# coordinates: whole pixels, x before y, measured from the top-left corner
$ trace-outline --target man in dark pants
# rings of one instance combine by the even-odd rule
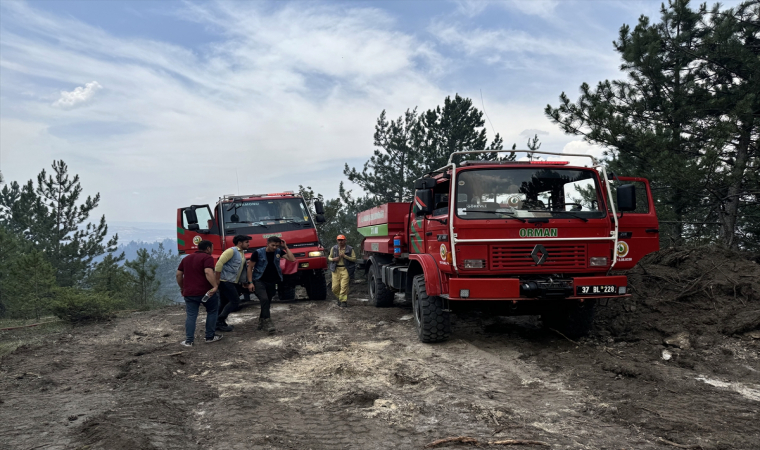
[[[219,288],[221,296],[221,311],[218,316],[216,329],[220,331],[232,331],[234,327],[227,325],[226,320],[230,313],[238,309],[239,305],[239,294],[237,290],[237,284],[241,283],[248,286],[249,290],[252,288],[245,277],[248,273],[244,270],[245,266],[245,252],[249,246],[250,236],[238,235],[233,238],[234,247],[229,248],[222,253],[215,267],[217,281],[219,281]]]
[[[214,272],[214,261],[211,255],[213,251],[213,246],[212,242],[204,240],[198,244],[198,251],[182,259],[176,273],[176,279],[185,301],[187,314],[185,327],[187,339],[180,344],[189,347],[193,346],[198,313],[201,303],[205,307],[207,313],[205,331],[205,342],[215,342],[221,339],[222,335],[215,334],[215,329],[219,304],[218,286]],[[205,302],[201,301],[207,293],[211,297]]]
[[[287,246],[285,241],[278,237],[272,236],[268,238],[266,247],[258,249],[252,253],[251,260],[248,266],[248,279],[253,281],[254,291],[261,303],[261,311],[257,329],[263,329],[270,333],[275,333],[275,328],[270,317],[270,309],[271,299],[276,291],[276,284],[284,282],[279,261],[281,257],[285,257],[288,261],[294,262],[295,258]]]

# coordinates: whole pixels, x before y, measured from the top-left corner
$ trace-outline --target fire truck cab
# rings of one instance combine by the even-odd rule
[[[544,324],[576,337],[585,333],[592,322],[595,304],[599,299],[617,299],[629,296],[626,276],[619,271],[631,268],[645,255],[659,249],[658,223],[650,188],[647,179],[607,175],[604,165],[589,155],[573,155],[540,151],[523,151],[532,155],[524,161],[466,161],[456,164],[452,161],[455,155],[485,153],[479,151],[453,152],[448,165],[427,174],[415,182],[414,200],[409,203],[389,203],[360,213],[357,218],[359,230],[365,237],[362,246],[371,302],[378,306],[391,306],[395,293],[401,292],[411,301],[420,340],[424,342],[436,342],[448,339],[450,332],[449,314],[452,310],[474,307],[490,310],[500,315],[541,314]],[[534,154],[588,158],[590,166],[570,165],[567,161],[534,159]]]
[[[277,193],[244,195],[226,195],[220,198],[213,209],[208,205],[193,205],[177,209],[177,238],[179,254],[193,253],[202,239],[210,241],[215,245],[213,255],[216,260],[225,249],[233,246],[234,235],[249,235],[252,239],[246,256],[249,261],[252,252],[266,245],[267,238],[274,236],[284,239],[296,258],[298,266],[297,274],[286,276],[282,285],[278,285],[278,294],[281,300],[290,300],[294,298],[296,285],[302,284],[311,300],[325,300],[327,291],[324,271],[327,266],[325,251],[319,240],[315,224],[325,221],[322,202],[314,201],[316,214],[314,218],[303,198],[290,191]]]

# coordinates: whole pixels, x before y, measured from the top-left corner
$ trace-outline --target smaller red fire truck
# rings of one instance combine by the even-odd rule
[[[294,298],[296,285],[302,284],[311,300],[325,300],[327,291],[324,271],[327,266],[326,253],[320,242],[315,225],[324,221],[324,208],[321,202],[315,200],[314,205],[317,215],[313,217],[303,198],[290,191],[277,193],[245,195],[227,195],[220,198],[213,209],[206,205],[193,205],[177,209],[177,238],[179,254],[194,253],[200,240],[208,240],[214,243],[214,258],[218,259],[222,252],[233,245],[232,240],[235,235],[249,235],[252,239],[246,256],[249,260],[251,252],[266,245],[267,237],[276,236],[284,239],[296,258],[299,271],[294,275],[286,276],[284,282],[278,286],[278,294],[281,300],[290,300]]]
[[[358,231],[365,237],[362,244],[363,264],[367,274],[370,301],[378,307],[392,306],[395,293],[402,293],[411,301],[419,337],[422,342],[437,342],[450,338],[450,311],[469,308],[485,309],[499,315],[540,315],[545,325],[576,337],[585,333],[593,320],[595,302],[604,299],[618,299],[630,296],[626,276],[617,271],[631,268],[645,255],[659,249],[658,222],[649,184],[646,179],[608,175],[603,165],[590,155],[514,150],[532,155],[524,161],[465,161],[458,164],[451,161],[454,155],[486,153],[491,151],[453,152],[447,165],[416,180],[413,202],[385,204],[360,213],[357,217]],[[569,161],[533,159],[534,154],[589,158],[590,166],[569,165]]]

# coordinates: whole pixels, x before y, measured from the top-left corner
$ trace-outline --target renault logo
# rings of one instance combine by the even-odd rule
[[[544,263],[548,257],[548,253],[543,245],[539,244],[534,247],[531,253],[531,256],[536,265],[540,265]]]

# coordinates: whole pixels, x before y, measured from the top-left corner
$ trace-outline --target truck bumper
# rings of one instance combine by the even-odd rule
[[[296,258],[296,262],[298,263],[298,270],[300,271],[320,269],[324,269],[327,268],[327,262],[326,257],[314,257],[310,258]]]
[[[535,280],[527,281],[516,278],[449,278],[449,299],[466,301],[487,300],[495,301],[504,300],[513,301],[566,299],[570,300],[604,298],[621,298],[630,297],[627,291],[627,276],[596,276],[594,277],[576,277],[567,279],[542,281]]]

